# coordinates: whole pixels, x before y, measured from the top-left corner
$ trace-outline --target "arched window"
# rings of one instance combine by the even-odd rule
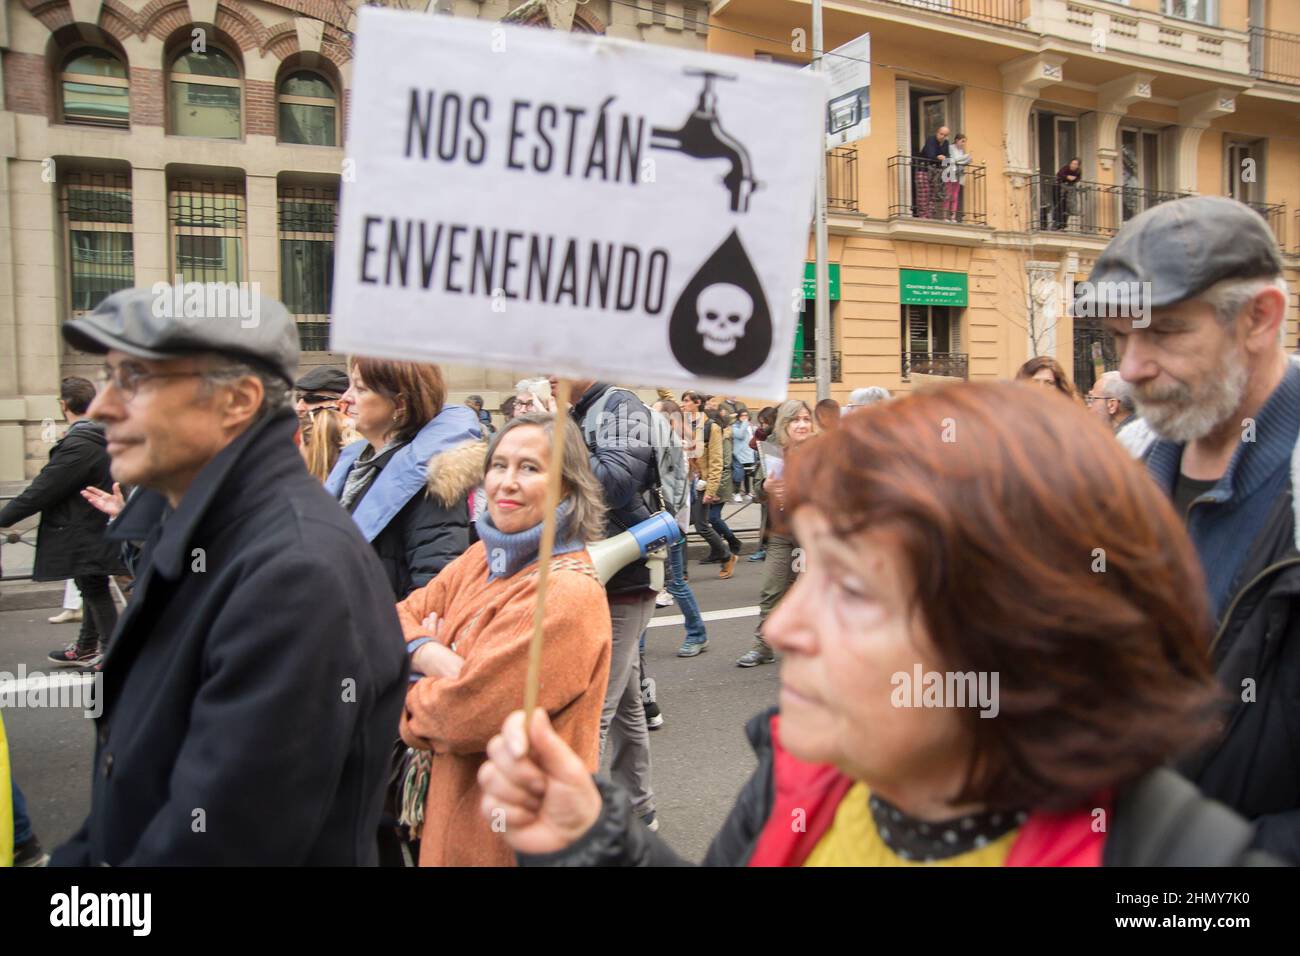
[[[306,71],[298,71],[288,75],[279,84],[278,97],[279,137],[281,142],[311,145],[337,146],[337,97],[331,85],[319,74]]]
[[[65,123],[124,128],[129,127],[129,81],[125,65],[115,56],[107,51],[95,49],[83,49],[70,54],[65,61],[60,76],[62,95],[62,118]]]
[[[238,140],[241,136],[241,80],[239,68],[232,58],[218,49],[210,47],[206,52],[185,51],[174,60],[169,80],[170,132],[176,135]]]

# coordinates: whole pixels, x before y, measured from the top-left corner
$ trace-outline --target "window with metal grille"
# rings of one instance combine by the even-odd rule
[[[68,246],[67,288],[71,313],[77,314],[92,310],[107,296],[134,284],[131,181],[129,173],[72,172],[61,173],[60,211]]]
[[[298,317],[303,350],[324,349],[332,297],[334,246],[338,191],[338,186],[292,186],[280,185],[278,198],[281,293],[281,299],[292,314]]]
[[[246,223],[246,203],[242,184],[185,180],[175,180],[169,194],[169,214],[174,262],[174,275],[180,276],[182,282],[241,282],[245,277],[244,247]]]

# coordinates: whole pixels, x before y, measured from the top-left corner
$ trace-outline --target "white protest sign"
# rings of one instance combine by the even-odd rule
[[[823,73],[831,80],[827,113],[826,146],[828,150],[870,136],[870,34],[865,34],[826,54],[821,61]]]
[[[825,80],[756,61],[454,17],[434,17],[366,7],[360,11],[348,149],[354,173],[342,187],[331,348],[383,357],[445,361],[607,379],[626,384],[716,388],[775,398],[785,396],[809,230],[809,208],[817,156],[816,143],[826,95]]]

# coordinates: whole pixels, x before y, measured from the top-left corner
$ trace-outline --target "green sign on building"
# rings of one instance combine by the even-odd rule
[[[908,305],[944,306],[965,307],[968,303],[968,274],[958,273],[901,269],[900,274],[900,286],[901,304]]]
[[[840,299],[840,264],[828,263],[828,284],[829,300],[834,301]],[[815,299],[815,264],[811,262],[806,262],[803,284],[803,294],[806,299]]]

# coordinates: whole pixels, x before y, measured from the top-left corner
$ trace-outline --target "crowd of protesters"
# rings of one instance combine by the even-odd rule
[[[648,865],[685,863],[660,839],[649,732],[664,722],[643,650],[656,604],[675,603],[684,615],[683,659],[708,650],[708,630],[690,585],[686,539],[602,575],[588,547],[663,512],[701,537],[721,580],[731,580],[743,548],[722,506],[758,504],[763,580],[753,644],[737,666],[782,662],[780,702],[745,727],[758,763],[703,861],[709,865],[1250,865],[1300,861],[1300,610],[1300,526],[1292,483],[1300,467],[1300,362],[1285,353],[1287,290],[1276,243],[1256,213],[1227,199],[1193,198],[1166,203],[1128,222],[1097,260],[1091,281],[1145,283],[1151,321],[1107,317],[1119,361],[1081,396],[1054,358],[1032,357],[1009,383],[943,384],[897,398],[878,386],[855,389],[846,402],[790,400],[754,411],[732,396],[662,390],[651,409],[632,391],[595,380],[571,381],[569,408],[554,375],[520,380],[494,424],[479,395],[452,405],[437,365],[361,358],[294,378],[299,356],[292,315],[265,299],[258,327],[153,314],[149,290],[124,290],[63,328],[70,345],[106,358],[102,388],[69,378],[62,399],[70,429],[30,488],[0,513],[0,527],[41,512],[38,579],[73,579],[87,604],[80,636],[55,659],[103,673],[89,817],[53,855],[53,864]],[[553,447],[561,460],[537,710],[526,728],[522,711]],[[914,672],[996,678],[983,707],[899,703],[896,678]],[[126,566],[135,579],[120,623],[106,581]],[[633,419],[664,426],[656,441],[631,441],[623,426]],[[25,813],[14,832],[36,863]]]

